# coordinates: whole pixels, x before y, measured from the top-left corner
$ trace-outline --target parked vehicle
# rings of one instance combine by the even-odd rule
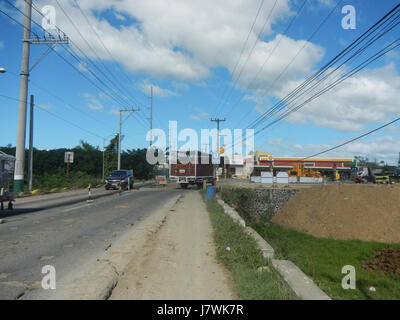
[[[10,185],[11,175],[13,171],[15,161],[15,157],[12,156],[0,151],[0,196],[1,210],[5,209],[4,208],[4,202],[8,201],[8,209],[13,209],[14,194],[10,190]]]
[[[355,182],[358,183],[366,183],[371,182],[369,183],[384,184],[389,184],[390,182],[390,178],[389,176],[384,174],[382,170],[383,169],[372,169],[368,166],[364,166],[364,167],[359,168]]]
[[[105,184],[106,182],[105,188],[106,190],[113,189],[120,189],[118,188],[125,189],[132,188],[134,183],[134,179],[133,172],[132,170],[114,170],[105,180]]]
[[[170,156],[169,175],[171,181],[174,181],[179,184],[182,188],[186,188],[190,185],[197,184],[198,188],[202,186],[204,180],[208,183],[214,183],[214,166],[212,163],[211,156],[210,154],[197,151],[191,152],[195,155],[190,155],[190,151],[185,151],[183,152],[176,152]],[[171,158],[176,159],[176,163],[172,163]],[[188,160],[190,156],[190,161]]]

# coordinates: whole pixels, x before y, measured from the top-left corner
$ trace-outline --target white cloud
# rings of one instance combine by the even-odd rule
[[[152,84],[147,81],[144,81],[139,87],[140,90],[147,95],[149,95],[150,97],[151,89],[152,87],[153,95],[154,96],[165,97],[174,96],[178,95],[174,92],[170,90],[162,88],[156,85]]]
[[[195,106],[195,107],[190,106],[191,109],[196,112],[196,115],[191,115],[188,117],[192,120],[198,121],[206,119],[210,117],[210,115],[209,113],[204,111],[198,107]]]
[[[102,104],[101,104],[99,100],[98,100],[92,95],[88,93],[84,93],[83,95],[86,99],[88,104],[87,107],[93,110],[102,110],[104,109]]]
[[[118,13],[114,13],[115,18],[121,21],[126,21],[126,17],[121,14]]]
[[[79,62],[77,65],[79,70],[85,72],[90,73],[89,68],[88,68],[86,63],[84,62]]]
[[[192,120],[196,121],[200,121],[202,119],[198,116],[194,115],[191,115],[188,117]]]
[[[52,109],[52,106],[50,105],[42,104],[41,103],[38,107],[42,109],[49,110],[47,109]]]
[[[260,2],[241,0],[230,1],[222,0],[194,0],[190,1],[166,0],[141,1],[137,0],[86,0],[79,2],[94,27],[113,56],[132,72],[146,74],[156,78],[181,81],[199,82],[211,75],[211,69],[215,67],[225,67],[232,72],[258,8]],[[263,65],[266,53],[276,44],[277,37],[267,43],[257,37],[276,0],[266,0],[249,38],[249,48],[245,50],[243,57],[247,56],[249,49],[256,40],[257,46],[243,73],[243,80],[238,84],[242,87],[246,86],[252,73]],[[281,44],[267,65],[255,87],[263,85],[292,57],[285,58],[287,52],[293,52],[304,43],[284,37]],[[75,23],[101,59],[110,60],[108,53],[97,39],[79,11],[70,0],[59,1],[67,13],[73,18]],[[310,43],[293,65],[287,76],[289,78],[310,70],[318,61],[323,53],[319,47]],[[262,35],[273,35],[272,25],[294,15],[287,0],[278,1]],[[93,58],[95,56],[56,5],[57,14],[57,23],[86,54]],[[102,13],[109,9],[118,18],[125,17],[134,22],[127,26],[112,26]],[[36,4],[39,8],[48,2],[41,0]],[[38,14],[34,13],[35,20],[40,20]]]
[[[315,125],[327,127],[345,131],[360,131],[364,129],[367,124],[383,123],[393,118],[397,117],[400,109],[400,76],[397,74],[395,65],[392,63],[384,67],[373,70],[366,70],[348,79],[340,85],[316,99],[288,117],[289,121],[295,123],[304,123],[309,122]]]

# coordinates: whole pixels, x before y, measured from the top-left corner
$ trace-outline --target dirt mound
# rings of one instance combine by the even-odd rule
[[[385,274],[395,274],[400,275],[400,250],[395,250],[388,248],[390,249],[383,249],[380,253],[370,260],[366,262],[364,262],[362,266],[364,270],[371,271],[379,271]]]
[[[277,214],[271,221],[320,237],[327,237],[337,239],[358,239],[366,241],[374,241],[392,243],[400,243],[400,185],[347,185],[339,184],[337,185],[317,186],[299,191]]]

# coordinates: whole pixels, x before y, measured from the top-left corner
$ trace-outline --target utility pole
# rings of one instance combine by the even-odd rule
[[[211,118],[210,120],[213,122],[217,122],[217,153],[219,153],[220,146],[219,148],[220,140],[219,142],[220,134],[220,122],[225,122],[226,120],[226,118],[222,119],[217,118],[213,119]],[[215,186],[218,179],[217,170],[217,164],[215,167],[214,173],[215,171]]]
[[[217,118],[215,119],[209,119],[213,122],[217,122],[217,152],[219,152],[219,142],[220,144],[219,138],[220,126],[220,122],[225,122],[226,120],[226,118],[222,119]]]
[[[24,29],[21,67],[20,80],[19,105],[18,114],[18,124],[16,146],[16,158],[14,176],[14,192],[17,194],[23,190],[24,178],[25,143],[26,125],[27,100],[28,88],[29,66],[30,42],[31,16],[32,4],[32,0],[27,0],[25,3],[25,10]]]
[[[30,94],[30,117],[29,138],[29,153],[28,180],[28,191],[32,191],[33,171],[33,127],[34,119],[33,121],[34,113],[34,96]]]
[[[28,80],[30,71],[37,65],[44,56],[43,54],[36,63],[29,69],[30,47],[31,44],[50,44],[54,47],[57,43],[68,44],[69,42],[68,37],[59,35],[58,38],[50,35],[46,38],[46,36],[42,39],[36,36],[31,40],[31,22],[32,0],[25,0],[24,27],[22,53],[20,80],[19,103],[16,148],[15,159],[16,157],[14,176],[14,193],[18,194],[23,190],[24,180],[25,156],[26,121],[28,88]]]
[[[399,157],[398,164],[398,168],[400,168],[400,151],[399,153]]]
[[[153,88],[151,85],[150,105],[150,148],[152,145],[152,102],[153,92]]]
[[[121,168],[121,140],[122,122],[122,112],[132,112],[139,111],[139,109],[135,109],[131,108],[132,109],[120,109],[119,112],[120,116],[119,117],[119,126],[118,143],[118,165],[117,169],[120,170]]]

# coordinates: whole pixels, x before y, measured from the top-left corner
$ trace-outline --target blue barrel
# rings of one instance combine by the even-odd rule
[[[213,199],[216,195],[216,188],[213,186],[207,186],[205,198],[206,201]]]

